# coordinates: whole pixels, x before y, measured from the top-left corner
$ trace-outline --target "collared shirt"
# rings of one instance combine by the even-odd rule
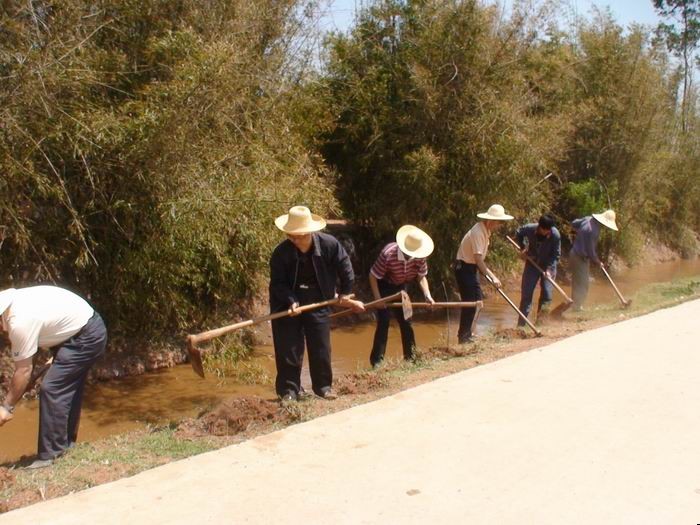
[[[591,215],[572,221],[572,225],[576,232],[576,237],[572,247],[572,252],[582,257],[587,257],[594,263],[599,263],[599,260],[596,249],[596,245],[600,234],[600,224]]]
[[[487,253],[490,241],[490,232],[483,221],[479,221],[466,233],[461,242],[455,258],[469,264],[476,264],[475,254],[480,254],[484,259]]]
[[[559,231],[556,227],[552,227],[550,236],[544,237],[537,236],[538,223],[531,223],[523,226],[516,231],[516,239],[521,249],[525,247],[525,239],[527,239],[527,255],[535,261],[541,268],[546,269],[554,270],[561,255],[561,239]]]
[[[9,298],[9,304],[2,314],[3,328],[8,332],[11,345],[12,357],[14,361],[19,361],[34,355],[39,347],[50,348],[67,340],[83,328],[94,314],[93,308],[83,299],[70,291],[54,286],[37,286],[19,289],[8,289],[0,293]]]
[[[416,258],[408,257],[400,250],[396,241],[388,244],[383,248],[369,272],[377,279],[383,279],[393,284],[398,285],[404,284],[417,278],[421,278],[427,275],[428,271],[427,260],[424,258]]]

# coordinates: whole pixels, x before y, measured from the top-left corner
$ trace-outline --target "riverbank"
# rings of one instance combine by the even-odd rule
[[[356,371],[337,378],[336,389],[342,396],[332,403],[310,397],[288,407],[281,407],[275,400],[258,397],[245,397],[227,401],[200,417],[145,430],[123,434],[90,443],[80,444],[49,468],[33,472],[20,469],[27,460],[0,467],[0,510],[6,511],[135,474],[158,465],[249,439],[254,436],[380,398],[428,381],[538,347],[578,333],[700,297],[700,278],[696,277],[647,286],[634,295],[630,309],[621,310],[618,304],[606,304],[576,315],[567,314],[561,322],[550,321],[546,324],[545,337],[538,338],[519,330],[500,330],[483,336],[473,345],[435,347],[422,351],[416,363],[391,362],[379,370]]]

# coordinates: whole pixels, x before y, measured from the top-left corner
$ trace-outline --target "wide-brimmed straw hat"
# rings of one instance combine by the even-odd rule
[[[9,307],[13,300],[16,293],[16,288],[10,288],[0,292],[0,315],[5,312],[5,310]]]
[[[410,225],[404,225],[397,231],[396,238],[396,242],[403,253],[412,257],[419,258],[426,258],[434,251],[434,244],[429,235],[416,226]]]
[[[489,220],[502,220],[500,221],[512,220],[514,217],[510,215],[506,214],[503,206],[499,204],[494,204],[490,206],[487,212],[477,214],[478,218]]]
[[[295,206],[290,209],[288,214],[281,215],[275,219],[275,225],[285,233],[301,235],[316,232],[321,230],[326,227],[326,222],[321,216],[311,213],[308,207],[302,206]]]
[[[593,213],[592,215],[598,222],[607,227],[615,231],[619,231],[616,222],[616,214],[613,209],[609,209],[604,212],[599,214]]]

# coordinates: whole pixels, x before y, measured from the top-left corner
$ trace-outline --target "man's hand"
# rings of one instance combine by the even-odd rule
[[[522,260],[526,260],[527,258],[527,253],[528,249],[526,248],[519,252],[519,256]]]
[[[291,305],[289,309],[291,318],[292,317],[297,316],[303,313],[299,311],[299,304],[296,302]]]
[[[360,301],[351,299],[347,296],[340,296],[339,304],[344,307],[347,307],[351,309],[356,313],[363,312],[365,311],[364,303]]]
[[[431,309],[435,303],[435,301],[430,294],[425,296],[426,302],[428,302]]]
[[[495,287],[500,289],[502,287],[502,283],[501,282],[496,276],[492,274],[491,277],[491,279]]]
[[[602,261],[598,261],[598,264],[601,269],[605,269],[605,266],[603,262]]]
[[[14,417],[12,413],[7,410],[4,406],[0,406],[0,426],[4,425],[6,422],[10,421]]]

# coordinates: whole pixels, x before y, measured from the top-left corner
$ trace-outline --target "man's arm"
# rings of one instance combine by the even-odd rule
[[[431,295],[427,278],[427,276],[423,276],[419,279],[418,283],[424,295],[427,302],[431,304],[435,302]]]
[[[15,370],[10,382],[9,390],[0,408],[0,426],[13,418],[12,411],[25,392],[30,380],[32,369],[32,356],[15,362]]]
[[[499,288],[502,286],[501,282],[485,264],[484,259],[482,254],[475,254],[474,256],[476,264],[480,271],[491,279],[497,288]]]

